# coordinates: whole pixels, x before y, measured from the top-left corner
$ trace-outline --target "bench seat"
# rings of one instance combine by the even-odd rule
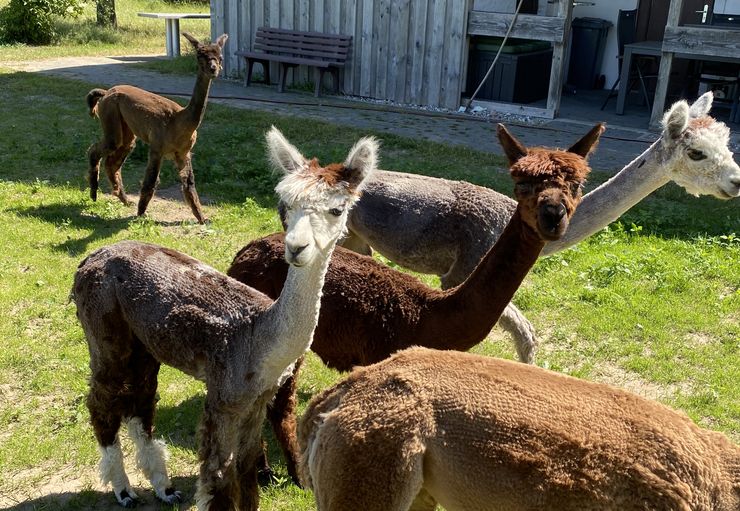
[[[319,96],[324,74],[329,71],[332,75],[335,93],[339,90],[340,72],[343,68],[347,59],[352,36],[260,27],[257,32],[254,47],[257,51],[236,51],[235,55],[246,60],[247,68],[245,78],[245,87],[251,84],[254,63],[260,63],[264,70],[264,83],[270,84],[269,61],[279,63],[279,71],[278,92],[284,91],[288,69],[303,65],[316,68],[315,79],[315,96]]]

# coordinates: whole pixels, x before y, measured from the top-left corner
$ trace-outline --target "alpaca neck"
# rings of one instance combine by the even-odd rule
[[[290,264],[285,282],[279,297],[261,318],[269,343],[265,348],[264,364],[268,371],[270,380],[275,379],[309,349],[313,340],[314,331],[318,322],[320,303],[326,273],[335,244],[326,253],[315,258],[300,268]]]
[[[486,337],[510,301],[523,280],[536,261],[544,245],[537,233],[522,221],[518,207],[500,237],[465,282],[454,288],[439,294],[422,313],[420,333],[417,344],[432,348],[466,351],[476,345]]]
[[[558,240],[546,243],[542,255],[548,255],[565,249],[592,235],[620,217],[625,212],[652,192],[670,181],[666,168],[670,158],[667,150],[663,147],[662,140],[658,140],[639,156],[609,180],[585,195],[570,221],[568,229],[564,236]]]
[[[183,111],[187,119],[197,128],[201,124],[205,111],[208,95],[212,80],[204,73],[199,72],[197,76],[192,96],[190,101]]]

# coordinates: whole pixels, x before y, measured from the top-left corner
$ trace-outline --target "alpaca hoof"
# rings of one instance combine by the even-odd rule
[[[97,201],[97,191],[90,190],[90,197],[94,202]]]
[[[132,508],[136,507],[138,503],[138,499],[136,495],[132,492],[129,493],[128,491],[124,489],[121,492],[120,496],[116,495],[116,497],[120,505],[125,508]]]
[[[258,483],[261,487],[265,487],[269,486],[273,483],[274,479],[274,474],[270,467],[266,467],[268,468],[259,469],[257,473],[257,479]]]
[[[165,491],[165,496],[159,499],[164,503],[171,505],[179,503],[183,501],[182,494],[180,491],[174,490],[174,488],[167,488]]]

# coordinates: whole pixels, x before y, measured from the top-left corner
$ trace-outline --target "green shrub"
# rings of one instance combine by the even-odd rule
[[[0,12],[0,41],[7,43],[13,43],[17,42],[35,45],[43,45],[52,43],[57,39],[58,35],[54,21],[54,16],[75,17],[80,15],[85,5],[82,0],[11,0]]]

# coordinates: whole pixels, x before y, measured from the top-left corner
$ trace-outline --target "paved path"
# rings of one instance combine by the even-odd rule
[[[219,79],[211,88],[212,101],[239,108],[263,110],[299,117],[324,121],[382,132],[389,132],[403,136],[469,147],[501,155],[501,150],[495,138],[495,121],[487,117],[464,114],[436,112],[330,97],[315,98],[309,93],[291,91],[280,94],[272,87],[258,85],[246,88],[239,82]],[[161,57],[69,57],[39,61],[7,63],[3,64],[14,69],[82,80],[103,87],[124,83],[134,85],[154,92],[190,97],[195,77],[185,75],[165,74],[142,69],[130,64],[156,59]],[[611,123],[591,161],[593,169],[612,171],[618,170],[642,152],[658,135],[644,129],[621,127]],[[609,116],[605,112],[604,116],[587,122],[569,119],[537,120],[528,125],[516,119],[503,120],[514,134],[526,144],[556,147],[568,147],[597,122]]]

